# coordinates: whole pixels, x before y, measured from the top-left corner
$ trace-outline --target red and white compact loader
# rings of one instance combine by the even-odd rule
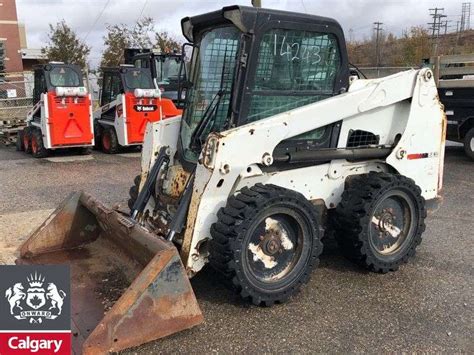
[[[176,116],[181,114],[181,110],[178,110],[170,99],[162,99],[160,90],[156,88],[149,69],[141,68],[136,68],[131,65],[124,65],[114,68],[103,68],[103,83],[100,98],[100,108],[94,112],[94,128],[97,145],[106,153],[113,154],[119,152],[121,147],[137,146],[142,144],[146,126],[148,122],[156,122],[163,118]]]
[[[53,150],[67,148],[78,148],[81,154],[88,154],[94,143],[91,97],[83,83],[83,76],[79,66],[57,62],[53,62],[43,65],[39,65],[34,68],[34,77],[33,108],[28,112],[26,120],[26,127],[18,134],[17,149],[31,154],[37,158],[45,157]]]

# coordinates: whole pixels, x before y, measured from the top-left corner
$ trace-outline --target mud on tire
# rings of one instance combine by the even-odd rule
[[[26,153],[31,153],[31,131],[32,131],[31,127],[25,127],[23,130],[22,139],[23,137],[23,148]]]
[[[42,132],[38,129],[32,129],[31,132],[31,140],[30,138],[31,146],[31,150],[33,157],[38,158],[42,158],[47,156],[48,155],[48,151],[44,146],[43,138],[42,136]]]
[[[258,184],[249,188],[245,187],[237,194],[228,199],[226,207],[220,209],[218,213],[218,221],[211,226],[210,254],[209,258],[211,266],[219,272],[227,282],[240,296],[256,305],[270,306],[287,300],[301,288],[309,279],[312,269],[316,267],[323,247],[321,241],[322,233],[321,224],[311,203],[297,192],[273,185]]]
[[[411,257],[415,255],[416,247],[420,244],[425,227],[424,221],[426,217],[425,201],[421,194],[421,189],[410,179],[400,175],[370,172],[372,173],[354,176],[346,182],[346,187],[332,220],[332,226],[336,233],[336,239],[343,254],[350,260],[371,271],[383,273],[396,270]]]
[[[119,148],[120,148],[115,130],[113,127],[107,127],[102,131],[101,140],[102,151],[108,154],[114,154],[119,152]]]

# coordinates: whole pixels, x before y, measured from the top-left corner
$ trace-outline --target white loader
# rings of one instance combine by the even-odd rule
[[[442,185],[445,120],[431,70],[412,70],[376,80],[361,80],[349,76],[349,66],[343,32],[338,22],[328,18],[273,10],[231,6],[217,11],[181,20],[183,33],[193,47],[186,106],[181,116],[147,124],[142,155],[142,170],[130,192],[130,217],[112,210],[85,193],[74,194],[23,246],[21,262],[36,263],[58,260],[71,262],[73,279],[86,276],[91,284],[101,279],[80,263],[94,264],[95,270],[121,264],[119,255],[124,255],[124,269],[137,259],[145,269],[124,275],[130,286],[108,312],[83,345],[86,352],[115,351],[155,339],[198,324],[202,317],[187,279],[200,271],[208,262],[244,298],[255,304],[268,306],[288,300],[308,279],[318,264],[324,234],[333,231],[343,254],[369,270],[383,273],[395,270],[414,255],[425,228],[426,211],[439,200]],[[70,225],[64,226],[65,214],[70,216]],[[75,250],[74,258],[64,255]],[[123,254],[115,254],[112,245]]]

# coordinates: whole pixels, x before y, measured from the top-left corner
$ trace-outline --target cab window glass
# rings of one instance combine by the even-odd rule
[[[108,104],[116,99],[116,96],[122,93],[122,86],[120,77],[118,73],[107,73],[104,77],[102,96],[102,105]]]
[[[260,44],[255,80],[252,90],[252,98],[248,117],[248,121],[255,121],[267,117],[323,99],[332,95],[336,76],[340,66],[340,55],[336,38],[331,34],[300,30],[272,29],[265,33]]]
[[[70,68],[64,67],[55,67],[50,70],[49,74],[51,85],[55,87],[77,87],[81,85],[79,75],[75,71]]]
[[[110,101],[111,101],[115,100],[117,95],[121,94],[123,90],[122,89],[122,83],[120,77],[118,73],[114,73],[111,78],[111,84]]]
[[[125,74],[125,83],[128,89],[134,89],[139,88],[144,89],[150,89],[154,88],[154,85],[150,75],[149,71],[145,70],[136,69],[134,70],[128,70]]]

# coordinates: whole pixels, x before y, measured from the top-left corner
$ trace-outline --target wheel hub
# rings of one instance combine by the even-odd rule
[[[265,236],[262,236],[259,245],[263,252],[267,255],[272,256],[278,253],[278,252],[282,253],[282,246],[278,231],[273,231],[271,230],[266,232]]]
[[[411,214],[412,208],[408,201],[403,194],[394,195],[386,197],[375,210],[372,216],[371,223],[371,242],[375,250],[382,255],[390,254],[397,251],[403,244],[409,233],[411,222],[413,218]]]
[[[31,143],[32,152],[35,153],[37,153],[37,148],[38,148],[37,144],[36,139],[37,138],[33,137]]]
[[[391,212],[389,211],[384,210],[381,216],[380,215],[378,226],[380,230],[381,231],[385,233],[392,230],[393,226],[393,222],[395,218]]]
[[[254,276],[261,282],[276,282],[290,272],[298,260],[298,256],[301,251],[302,244],[300,231],[291,227],[295,220],[285,214],[277,214],[265,218],[256,227],[254,232],[250,238],[247,249],[249,257],[249,268]]]

